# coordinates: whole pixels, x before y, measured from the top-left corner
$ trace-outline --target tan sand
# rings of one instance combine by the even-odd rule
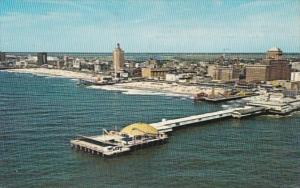
[[[68,78],[75,79],[91,79],[95,76],[93,74],[87,73],[77,72],[64,70],[56,69],[38,68],[32,68],[28,69],[13,69],[7,70],[5,71],[11,72],[24,73],[28,73],[36,75],[49,76],[56,76]]]
[[[151,91],[166,92],[174,93],[178,94],[193,95],[203,92],[209,94],[211,94],[211,88],[196,86],[188,86],[176,84],[161,83],[153,82],[132,82],[128,83],[117,84],[114,86],[128,89],[135,89]],[[221,88],[215,88],[215,93],[222,93],[225,91]]]
[[[110,86],[116,89],[134,89],[139,90],[152,91],[170,93],[189,95],[194,95],[198,93],[205,92],[203,93],[211,94],[211,88],[206,87],[194,86],[186,86],[177,84],[173,84],[153,82],[128,82],[130,83],[125,83],[117,84]],[[31,68],[29,69],[16,69],[6,70],[9,72],[28,73],[37,75],[52,76],[56,76],[74,79],[85,79],[89,80],[91,79],[95,79],[95,75],[88,73],[76,72],[64,70],[55,69],[39,68]],[[222,93],[225,91],[221,88],[215,88],[215,93]]]

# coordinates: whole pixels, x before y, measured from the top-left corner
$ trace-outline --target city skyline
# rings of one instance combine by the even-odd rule
[[[152,2],[140,1],[107,1],[103,2],[91,0],[86,2],[62,0],[64,1],[53,0],[42,2],[38,2],[34,0],[14,1],[0,1],[1,8],[0,15],[0,51],[23,52],[37,51],[58,52],[111,52],[118,41],[127,52],[148,52],[153,53],[157,52],[186,53],[222,53],[239,52],[252,53],[259,52],[264,53],[266,49],[277,46],[287,53],[300,51],[299,39],[300,35],[299,19],[300,15],[300,1],[285,1],[234,1],[210,0],[202,2],[192,1],[185,2],[181,1],[156,1]]]

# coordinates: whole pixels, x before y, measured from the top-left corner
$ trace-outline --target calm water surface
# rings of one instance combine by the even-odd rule
[[[69,140],[79,134],[89,135],[100,134],[103,128],[119,127],[139,121],[146,122],[156,122],[164,118],[168,119],[207,112],[216,111],[222,109],[221,105],[213,105],[205,103],[195,103],[191,101],[173,97],[161,96],[126,95],[118,92],[90,89],[76,86],[75,81],[59,78],[38,77],[28,74],[23,74],[0,72],[0,187],[300,187],[300,112],[291,116],[280,118],[272,116],[262,116],[239,120],[228,120],[213,122],[180,130],[173,132],[168,144],[140,150],[117,158],[107,159],[74,151],[69,147]]]

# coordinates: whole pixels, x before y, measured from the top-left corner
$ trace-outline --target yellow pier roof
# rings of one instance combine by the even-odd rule
[[[122,133],[126,134],[130,136],[137,136],[148,135],[156,135],[158,134],[158,130],[152,126],[148,124],[142,123],[135,123],[130,125],[129,125],[122,129],[121,132]]]

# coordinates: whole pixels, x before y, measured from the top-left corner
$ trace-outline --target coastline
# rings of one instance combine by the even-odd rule
[[[31,74],[39,76],[43,76],[60,77],[72,79],[92,79],[94,76],[91,74],[87,73],[77,72],[65,70],[56,69],[38,68],[30,68],[26,69],[11,69],[3,70],[3,71],[15,73],[24,73]]]
[[[140,94],[151,95],[165,95],[176,96],[191,97],[196,94],[203,92],[209,94],[211,93],[211,88],[207,87],[191,86],[182,85],[173,83],[173,84],[166,83],[162,83],[150,81],[144,81],[140,82],[119,83],[114,85],[106,86],[90,86],[89,88],[95,89],[99,89],[116,91],[120,91],[126,94],[133,94],[131,95],[137,94],[142,95]],[[24,73],[31,74],[39,76],[43,76],[58,77],[73,79],[91,79],[95,78],[95,75],[88,73],[76,72],[72,71],[55,69],[39,68],[32,68],[28,69],[17,69],[3,70],[7,72],[18,73]],[[223,92],[223,88],[215,88],[215,93]]]
[[[149,82],[145,81],[141,82],[133,82],[118,84],[114,85],[115,87],[119,87],[123,89],[127,89],[142,90],[157,92],[162,93],[170,93],[174,94],[187,96],[191,97],[201,92],[209,94],[211,93],[211,88],[207,87],[194,86],[190,86],[182,85],[174,83],[174,84],[165,83],[161,83],[148,81]],[[217,88],[216,87],[215,92],[223,92],[223,88]]]

